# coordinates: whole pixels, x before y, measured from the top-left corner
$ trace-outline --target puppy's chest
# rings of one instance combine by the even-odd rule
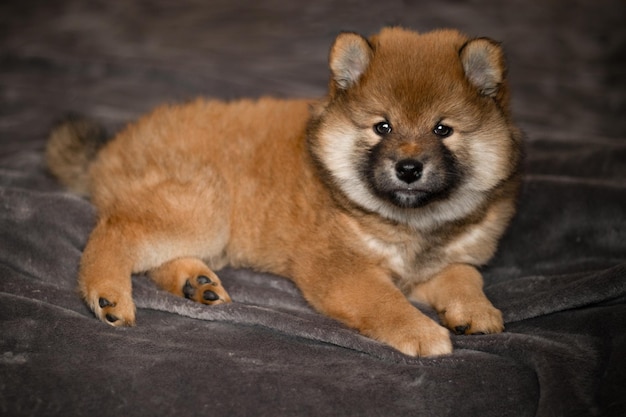
[[[390,240],[368,234],[362,233],[360,237],[364,248],[368,253],[369,259],[379,259],[379,263],[389,271],[395,283],[403,290],[407,290],[415,284],[427,280],[442,269],[444,261],[441,248],[438,243],[417,234],[409,235],[400,240],[396,239]]]

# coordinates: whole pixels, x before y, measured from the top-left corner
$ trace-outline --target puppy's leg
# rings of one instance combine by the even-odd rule
[[[114,326],[134,325],[135,320],[135,306],[132,299],[131,275],[137,254],[135,242],[137,235],[136,230],[131,226],[108,219],[101,219],[91,235],[82,256],[79,274],[79,287],[84,299],[99,319]]]
[[[483,283],[481,274],[472,266],[463,264],[455,264],[449,266],[429,281],[416,285],[411,294],[411,298],[418,301],[427,303],[434,307],[439,314],[444,325],[458,334],[495,333],[503,332],[504,326],[501,312],[492,305],[482,291]]]
[[[190,299],[200,303],[212,305],[231,302],[231,299],[217,276],[204,262],[197,258],[189,257],[175,259],[167,262],[158,267],[148,271],[148,275],[162,288],[176,295]]]
[[[372,338],[387,344],[408,355],[415,356],[428,356],[452,353],[449,331],[423,314],[413,306],[387,276],[384,271],[378,270],[374,265],[356,268],[354,264],[349,266],[336,269],[328,266],[328,262],[319,261],[319,271],[310,271],[295,278],[305,297],[315,308]]]
[[[99,319],[114,326],[129,326],[135,324],[135,307],[132,297],[131,273],[148,271],[149,276],[161,287],[173,293],[206,304],[217,304],[230,301],[230,297],[217,277],[206,264],[196,257],[184,257],[188,252],[212,258],[223,250],[223,242],[218,237],[214,240],[207,239],[202,235],[203,229],[193,231],[189,228],[185,234],[183,225],[153,218],[148,221],[143,222],[105,219],[101,219],[91,235],[82,257],[79,278],[79,287],[85,300]],[[208,228],[208,233],[216,230]]]
[[[198,259],[210,259],[218,265],[222,264],[229,233],[228,204],[214,196],[219,192],[208,184],[207,177],[203,177],[204,182],[178,181],[167,179],[153,187],[140,188],[106,207],[105,213],[92,233],[83,255],[79,277],[80,289],[85,299],[98,318],[114,326],[133,325],[135,321],[135,308],[132,298],[131,273],[149,271],[154,281],[170,291],[203,302],[230,300],[219,281],[207,266]],[[216,296],[218,300],[210,300]]]

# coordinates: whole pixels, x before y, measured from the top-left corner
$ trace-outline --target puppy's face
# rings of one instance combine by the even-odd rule
[[[367,142],[362,144],[362,151],[358,157],[354,157],[355,165],[358,169],[360,178],[377,197],[401,208],[417,208],[435,200],[445,198],[457,184],[461,176],[461,167],[453,154],[443,143],[444,139],[454,134],[454,128],[441,121],[435,121],[421,129],[414,129],[419,123],[404,121],[401,115],[386,115],[378,120],[373,116],[370,128],[374,135],[366,130],[358,133],[362,137],[369,136]]]
[[[459,200],[457,204],[469,203],[472,193],[485,193],[510,175],[515,144],[508,124],[508,103],[504,84],[504,68],[501,49],[494,43],[483,38],[471,41],[454,31],[433,32],[423,35],[400,29],[387,29],[368,41],[356,34],[343,34],[338,37],[331,51],[330,64],[332,75],[329,98],[319,111],[311,130],[313,151],[339,187],[351,200],[365,208],[393,218],[402,213],[444,201]]]

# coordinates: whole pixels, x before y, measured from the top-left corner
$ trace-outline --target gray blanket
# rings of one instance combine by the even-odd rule
[[[137,2],[58,0],[39,2],[25,0],[0,3],[0,416],[113,415],[125,416],[194,415],[272,416],[290,415],[385,416],[626,416],[626,156],[626,4],[622,0],[529,2],[525,0],[339,2],[320,0],[306,3],[273,0],[153,1]],[[112,132],[159,103],[186,100],[201,95],[225,98],[266,95],[291,97],[323,95],[328,75],[326,60],[329,44],[340,29],[369,34],[388,24],[401,24],[421,31],[446,26],[505,42],[516,118],[528,136],[525,176],[519,211],[494,260],[484,268],[487,295],[504,314],[506,331],[498,335],[453,336],[454,355],[436,358],[409,358],[312,311],[290,280],[246,270],[224,269],[220,274],[235,303],[211,308],[162,292],[143,276],[133,277],[138,326],[115,329],[96,321],[76,292],[77,264],[96,215],[89,202],[65,192],[46,172],[41,158],[47,132],[54,121],[69,112],[81,112],[102,121]],[[423,305],[416,306],[435,318],[434,312]]]

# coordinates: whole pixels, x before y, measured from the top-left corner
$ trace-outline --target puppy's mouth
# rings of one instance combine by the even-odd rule
[[[415,208],[420,207],[428,203],[432,198],[432,193],[426,189],[414,188],[403,188],[390,191],[388,196],[390,201],[395,205],[402,208]]]
[[[398,207],[404,209],[413,209],[422,207],[436,200],[443,199],[447,197],[454,187],[454,182],[449,179],[443,171],[431,171],[431,173],[424,178],[410,184],[399,184],[400,181],[390,175],[383,174],[377,177],[371,178],[370,182],[371,190],[381,198]]]

